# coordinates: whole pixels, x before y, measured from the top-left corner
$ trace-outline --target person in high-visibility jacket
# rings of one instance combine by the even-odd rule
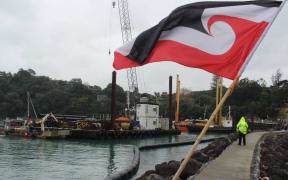
[[[239,141],[238,145],[241,145],[242,138],[243,140],[243,145],[246,145],[246,139],[245,137],[247,133],[248,125],[244,117],[243,115],[237,124],[237,129],[239,133]]]

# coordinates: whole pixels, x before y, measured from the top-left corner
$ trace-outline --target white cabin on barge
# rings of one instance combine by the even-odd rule
[[[136,105],[136,120],[140,122],[140,128],[143,129],[153,129],[160,128],[159,123],[159,105],[146,102],[144,103],[140,103]]]

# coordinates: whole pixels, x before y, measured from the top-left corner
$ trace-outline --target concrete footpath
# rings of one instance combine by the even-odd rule
[[[224,150],[220,156],[214,160],[209,163],[200,174],[195,177],[194,180],[250,180],[250,168],[254,150],[255,146],[257,142],[266,132],[255,132],[246,135],[246,146],[238,146],[238,140],[234,142]]]

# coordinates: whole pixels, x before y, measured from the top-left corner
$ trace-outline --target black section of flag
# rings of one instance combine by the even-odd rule
[[[260,1],[245,1],[235,2],[231,1],[211,2],[200,2],[188,4],[180,7],[174,10],[169,16],[165,18],[157,25],[141,33],[136,39],[130,52],[127,57],[132,60],[142,65],[148,57],[152,51],[160,36],[163,31],[167,31],[172,29],[178,26],[182,26],[191,28],[206,34],[208,33],[203,26],[201,21],[201,17],[205,9],[210,8],[225,7],[229,6],[250,5],[256,5],[266,7],[279,7],[282,2],[280,1],[275,1],[264,0]]]

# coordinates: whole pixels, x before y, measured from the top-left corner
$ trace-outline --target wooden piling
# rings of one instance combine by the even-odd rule
[[[172,76],[169,76],[169,129],[172,129]]]
[[[178,123],[179,119],[179,106],[180,102],[179,104],[180,100],[180,84],[179,75],[177,75],[176,84],[176,106],[175,119],[175,123]]]
[[[115,105],[116,99],[115,95],[116,89],[116,71],[113,71],[112,74],[112,86],[111,101],[111,121],[110,128],[108,129],[112,130],[114,129],[115,113]]]

